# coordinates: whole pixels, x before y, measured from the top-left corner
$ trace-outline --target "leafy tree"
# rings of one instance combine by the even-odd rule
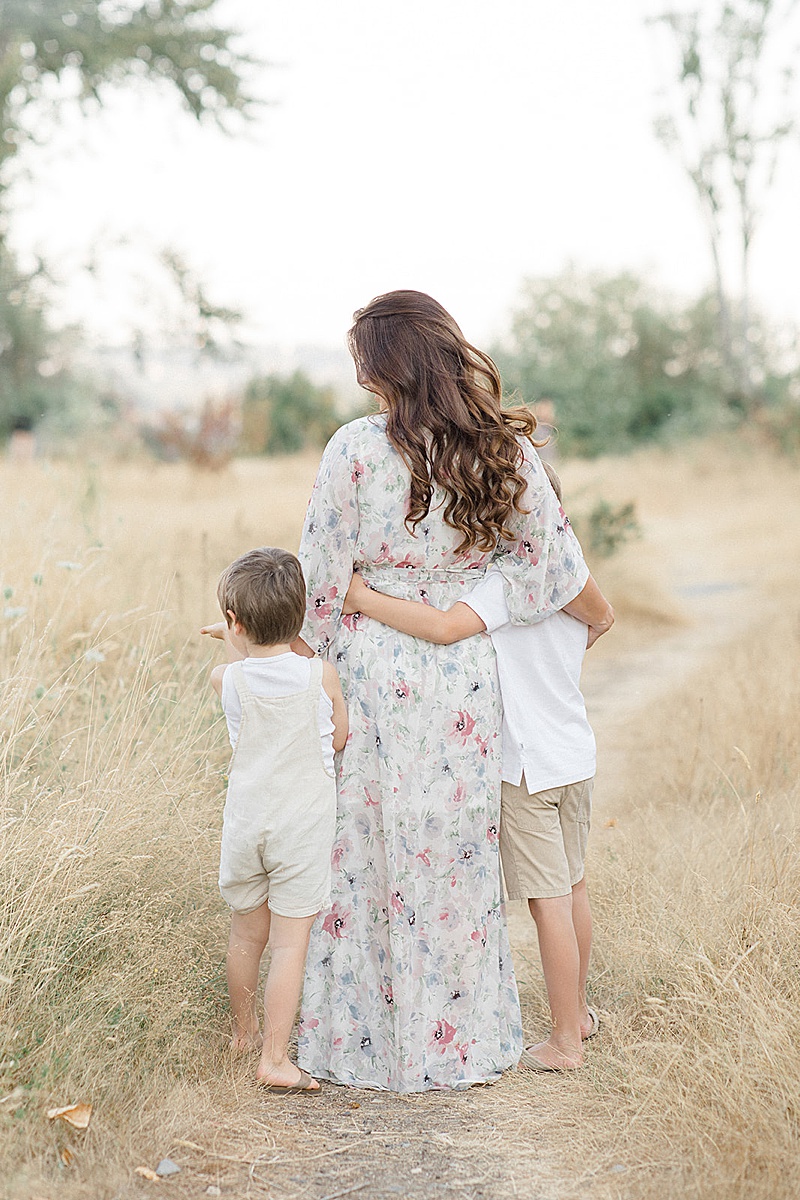
[[[719,358],[713,346],[713,308],[706,299],[682,311],[657,298],[642,281],[627,273],[615,276],[580,275],[572,269],[554,278],[527,280],[522,301],[513,318],[510,339],[494,352],[507,382],[528,401],[553,400],[560,447],[568,452],[591,454],[629,449],[634,443],[660,435],[668,429],[691,429],[719,408]]]
[[[0,22],[0,188],[8,186],[8,165],[19,149],[33,138],[31,112],[54,98],[74,97],[83,107],[102,102],[104,86],[136,80],[163,81],[177,91],[187,110],[197,119],[211,119],[222,125],[232,113],[248,113],[253,103],[242,82],[252,61],[233,49],[234,31],[214,21],[214,12],[220,0],[3,0]]]
[[[342,422],[336,412],[336,397],[332,388],[316,386],[303,371],[298,370],[288,377],[273,375],[256,377],[247,385],[242,402],[242,447],[249,453],[283,454],[294,453],[308,446],[323,446]]]
[[[751,260],[754,240],[783,147],[797,135],[795,48],[789,35],[800,0],[715,0],[693,10],[664,12],[654,22],[667,36],[674,78],[669,92],[670,106],[657,122],[655,131],[666,148],[678,155],[696,193],[705,224],[713,266],[718,318],[718,337],[723,359],[728,404],[741,408],[751,407],[758,390],[752,355]]]
[[[21,272],[0,241],[0,439],[6,438],[16,428],[31,428],[39,422],[44,413],[58,409],[66,426],[85,404],[78,381],[72,377],[67,367],[69,346],[67,335],[54,336],[47,323],[41,290],[42,268],[28,274]]]
[[[59,404],[74,385],[64,364],[51,372],[54,338],[48,327],[44,294],[17,266],[7,245],[9,201],[15,156],[25,145],[36,141],[36,126],[44,109],[56,110],[69,98],[86,110],[103,102],[106,87],[138,81],[165,85],[177,92],[191,116],[225,125],[230,116],[249,114],[254,104],[244,84],[253,61],[234,49],[235,32],[214,19],[220,0],[0,0],[0,294],[0,382],[3,398],[0,408],[0,436],[17,422],[35,422]],[[195,307],[197,341],[207,346],[223,326],[234,322],[238,314],[211,306],[204,293],[178,260],[169,264],[186,301]]]

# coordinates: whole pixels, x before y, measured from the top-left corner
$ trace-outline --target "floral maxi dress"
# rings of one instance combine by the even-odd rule
[[[409,493],[409,472],[386,436],[383,417],[356,419],[335,433],[324,453],[306,517],[300,552],[308,587],[307,643],[336,664],[348,704],[351,734],[337,761],[338,819],[334,845],[332,906],[316,920],[311,936],[299,1030],[299,1064],[314,1075],[348,1085],[414,1092],[434,1088],[459,1088],[492,1080],[518,1060],[522,1045],[520,1012],[501,898],[498,845],[501,709],[493,647],[485,634],[445,647],[413,638],[362,616],[340,617],[354,563],[379,590],[446,608],[463,596],[484,572],[491,556],[478,552],[457,556],[458,534],[442,520],[440,494],[413,536],[404,525]],[[543,618],[575,597],[588,577],[582,555],[534,450],[526,442],[527,514],[515,517],[515,538],[500,556],[512,618],[524,623]]]

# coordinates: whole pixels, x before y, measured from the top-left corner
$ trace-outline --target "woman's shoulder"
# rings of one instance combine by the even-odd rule
[[[346,454],[358,457],[363,453],[374,452],[378,446],[384,446],[388,444],[385,419],[381,414],[373,414],[353,419],[339,427],[328,442],[328,451]]]

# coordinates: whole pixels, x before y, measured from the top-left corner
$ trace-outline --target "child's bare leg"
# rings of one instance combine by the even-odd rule
[[[579,972],[579,1000],[581,1031],[584,1038],[590,1033],[592,1025],[588,1015],[586,995],[586,987],[592,943],[592,920],[586,881],[583,879],[572,888],[572,919],[578,947],[580,963]]]
[[[270,950],[270,964],[265,988],[264,1003],[265,1025],[261,1059],[255,1076],[259,1081],[280,1086],[293,1086],[300,1081],[300,1069],[288,1058],[288,1044],[292,1031],[302,988],[309,937],[315,917],[293,918],[272,914],[269,942]]]
[[[230,1001],[234,1024],[233,1050],[242,1051],[262,1048],[256,999],[258,988],[259,965],[270,934],[270,913],[266,902],[257,909],[248,913],[232,913],[230,934],[227,955],[227,978]]]
[[[529,907],[536,924],[542,965],[553,1027],[548,1039],[531,1047],[531,1052],[541,1062],[554,1068],[569,1069],[582,1065],[583,1053],[581,1035],[579,988],[581,962],[577,937],[573,923],[572,898],[570,894],[566,896],[529,900]]]

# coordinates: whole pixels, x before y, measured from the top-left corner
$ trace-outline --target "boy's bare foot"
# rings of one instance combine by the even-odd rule
[[[235,1032],[232,1038],[231,1047],[234,1054],[240,1054],[251,1053],[257,1051],[261,1053],[263,1046],[263,1040],[260,1033],[253,1033]]]
[[[279,1064],[267,1063],[262,1059],[256,1071],[256,1082],[263,1086],[274,1088],[296,1088],[307,1091],[317,1091],[320,1087],[319,1082],[311,1077],[288,1059]]]
[[[535,1071],[548,1071],[557,1072],[578,1069],[583,1065],[583,1057],[582,1052],[572,1053],[566,1053],[555,1046],[548,1040],[526,1047],[519,1062],[520,1068]]]

